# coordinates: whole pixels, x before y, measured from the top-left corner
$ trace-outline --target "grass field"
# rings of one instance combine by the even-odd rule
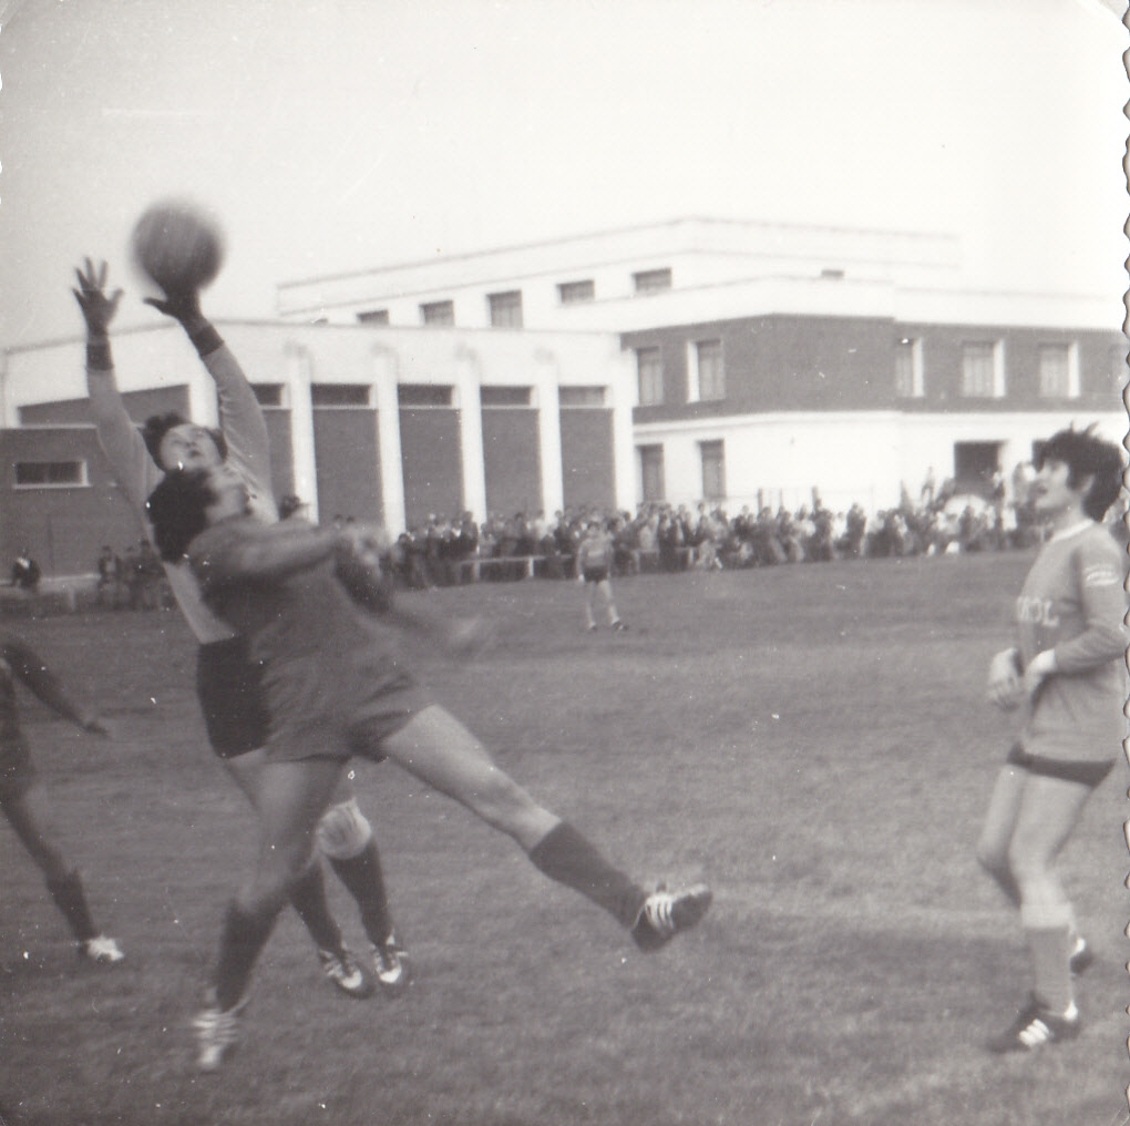
[[[1019,927],[973,861],[973,845],[1011,723],[982,702],[987,659],[1007,641],[1009,604],[1032,557],[1023,554],[798,566],[736,573],[642,577],[617,584],[627,635],[583,632],[579,589],[572,583],[490,584],[405,597],[496,620],[498,643],[474,664],[418,660],[436,695],[494,748],[500,761],[542,801],[579,824],[618,863],[641,876],[710,880],[716,905],[701,927],[654,957],[642,957],[602,912],[539,875],[514,845],[389,765],[357,767],[362,802],[378,830],[400,929],[414,956],[417,981],[404,999],[340,1000],[320,974],[309,941],[293,913],[284,916],[258,968],[243,1048],[218,1076],[195,1074],[190,1024],[211,964],[222,908],[249,861],[254,829],[242,800],[206,751],[192,684],[194,647],[180,618],[168,612],[65,615],[10,623],[77,687],[102,697],[119,736],[111,743],[79,735],[27,702],[26,727],[70,851],[81,860],[97,915],[126,948],[129,960],[113,970],[79,966],[34,867],[1,825],[5,868],[0,924],[0,1123],[55,1124],[595,1126],[911,1126],[1115,1126],[1126,1121],[1127,1049],[1125,765],[1095,794],[1062,865],[1098,962],[1078,986],[1087,1027],[1079,1041],[1031,1058],[989,1057],[980,1044],[1009,1020],[1029,985]],[[347,896],[334,884],[332,901],[356,947],[362,936]]]

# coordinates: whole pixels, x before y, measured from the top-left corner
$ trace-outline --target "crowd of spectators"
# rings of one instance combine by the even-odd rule
[[[107,544],[103,546],[96,562],[97,583],[96,588],[96,605],[114,609],[148,610],[172,607],[172,598],[161,562],[148,539],[141,539],[120,554]]]

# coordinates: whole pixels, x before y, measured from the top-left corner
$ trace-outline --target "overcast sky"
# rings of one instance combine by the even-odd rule
[[[70,290],[73,265],[85,254],[107,258],[128,293],[120,326],[154,322],[128,269],[127,232],[149,201],[169,193],[196,196],[217,211],[229,234],[228,262],[204,303],[214,317],[272,317],[278,282],[689,215],[955,233],[962,239],[965,285],[1110,295],[1113,329],[1119,326],[1127,203],[1122,167],[1127,81],[1120,55],[1129,42],[1112,0],[355,0],[0,0],[0,348],[39,343],[81,331]]]

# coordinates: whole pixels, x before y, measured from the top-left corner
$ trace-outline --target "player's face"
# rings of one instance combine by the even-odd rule
[[[169,471],[176,469],[188,470],[212,468],[222,463],[222,457],[210,432],[205,428],[192,423],[183,423],[168,430],[162,439],[159,450],[162,467]]]
[[[1081,500],[1081,492],[1067,484],[1071,469],[1064,461],[1046,460],[1031,485],[1030,494],[1036,511],[1046,517],[1066,512],[1079,505]]]
[[[246,485],[237,472],[225,463],[222,462],[208,470],[208,483],[213,495],[213,502],[206,510],[206,516],[210,525],[228,517],[246,514],[248,510],[248,493]]]

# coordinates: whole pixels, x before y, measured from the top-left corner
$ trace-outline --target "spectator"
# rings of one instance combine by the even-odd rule
[[[11,573],[11,581],[16,588],[32,593],[36,593],[40,584],[41,574],[40,566],[30,553],[29,549],[25,546],[20,551],[13,563]]]

